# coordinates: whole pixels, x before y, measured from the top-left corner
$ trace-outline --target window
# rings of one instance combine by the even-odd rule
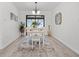
[[[41,28],[45,26],[45,24],[44,15],[27,15],[26,18],[26,27],[32,27],[32,23],[35,21],[37,24],[37,28]]]
[[[32,20],[31,19],[27,19],[27,27],[31,27],[32,23]]]

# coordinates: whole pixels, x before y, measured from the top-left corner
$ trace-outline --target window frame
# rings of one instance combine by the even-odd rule
[[[38,19],[43,19],[43,27],[45,27],[45,16],[43,15],[26,15],[26,28],[27,26],[27,19],[35,19],[35,21]],[[29,16],[35,16],[33,17],[27,17]],[[36,17],[39,16],[41,17]]]

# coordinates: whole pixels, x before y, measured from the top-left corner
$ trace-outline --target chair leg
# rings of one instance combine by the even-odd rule
[[[32,50],[33,48],[33,39],[32,41]]]

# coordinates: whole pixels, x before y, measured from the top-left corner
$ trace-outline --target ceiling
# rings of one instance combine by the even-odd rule
[[[62,2],[38,2],[37,5],[38,10],[45,11],[52,11],[55,7],[61,3]],[[23,10],[27,11],[31,11],[34,10],[35,6],[35,3],[33,2],[11,2],[19,9],[17,10],[25,11]]]

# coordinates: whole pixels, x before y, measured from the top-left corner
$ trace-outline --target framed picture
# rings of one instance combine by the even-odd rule
[[[18,21],[18,17],[13,13],[11,11],[10,15],[10,19],[13,20]]]
[[[56,14],[55,17],[55,23],[56,25],[60,25],[62,22],[62,13],[60,12]]]

